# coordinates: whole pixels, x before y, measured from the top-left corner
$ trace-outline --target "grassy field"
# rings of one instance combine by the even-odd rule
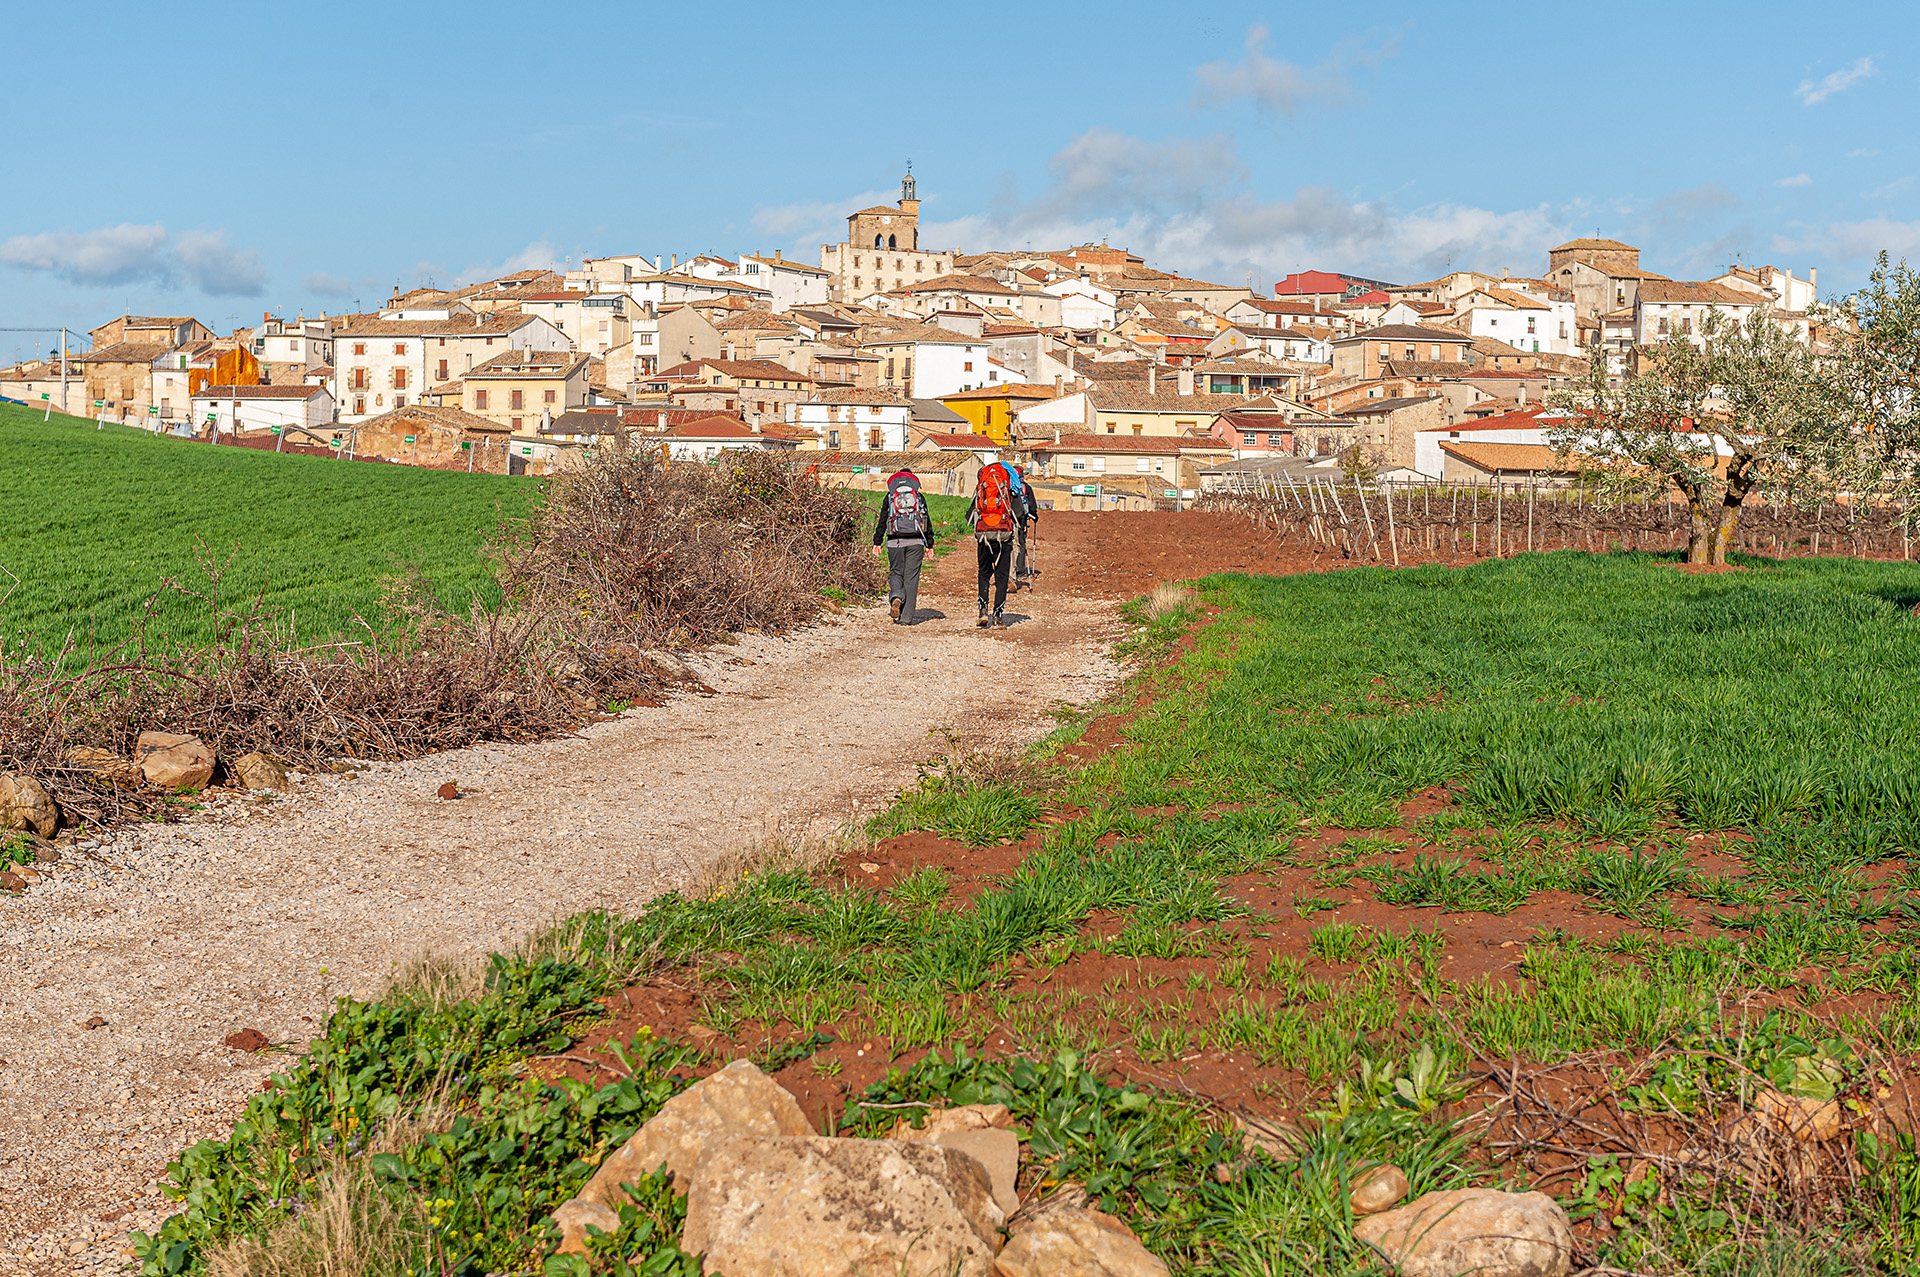
[[[0,500],[9,511],[0,533],[0,565],[18,581],[0,579],[0,627],[10,634],[31,634],[42,647],[60,642],[70,628],[111,641],[129,634],[146,601],[169,575],[204,588],[198,554],[226,564],[220,595],[235,603],[264,590],[268,607],[293,614],[302,634],[315,638],[343,631],[356,615],[373,615],[383,579],[415,565],[427,574],[444,602],[457,607],[492,584],[479,550],[503,521],[523,518],[534,490],[533,480],[437,472],[213,446],[57,416],[46,425],[33,410],[0,404],[0,440],[7,464],[0,472]],[[194,641],[210,633],[213,619],[204,605],[171,597],[160,607],[160,624],[177,637]]]
[[[1920,1271],[1920,1154],[1873,1117],[1920,1052],[1920,760],[1912,673],[1920,663],[1920,566],[1809,560],[1696,577],[1648,555],[1555,553],[1446,569],[1217,578],[1139,608],[1127,715],[1068,724],[1037,757],[967,761],[932,775],[868,828],[868,842],[820,870],[768,867],[706,897],[664,896],[635,917],[582,914],[545,940],[557,968],[511,965],[457,1023],[500,1022],[548,1052],[581,1035],[542,1018],[626,981],[698,991],[699,1051],[661,1035],[570,1046],[633,1069],[617,1087],[482,1085],[467,1144],[521,1129],[509,1195],[441,1136],[396,1156],[391,1180],[450,1208],[478,1267],[538,1263],[541,1215],[591,1172],[576,1152],[636,1127],[675,1085],[668,1073],[747,1054],[825,1087],[846,1074],[843,1132],[873,1135],[912,1103],[1004,1101],[1029,1133],[1030,1180],[1081,1182],[1179,1272],[1241,1276],[1378,1271],[1345,1200],[1353,1179],[1380,1160],[1400,1166],[1415,1192],[1484,1183],[1553,1193],[1575,1217],[1582,1260],[1636,1273],[1840,1274]],[[146,1253],[284,1219],[287,1179],[244,1169],[296,1164],[274,1129],[351,1129],[350,1116],[403,1104],[466,1062],[383,1046],[410,1022],[405,996],[337,1016],[327,1047],[226,1151],[210,1145],[176,1177],[193,1206]],[[1840,1134],[1816,1144],[1728,1134],[1770,1094],[1835,1106]],[[662,1194],[630,1221],[622,1244],[672,1264],[673,1202]],[[1244,1160],[1228,1111],[1285,1122],[1289,1141]],[[343,1100],[345,1077],[377,1079]]]

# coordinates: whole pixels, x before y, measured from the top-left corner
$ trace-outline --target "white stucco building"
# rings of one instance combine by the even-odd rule
[[[191,422],[196,432],[210,427],[219,435],[303,427],[316,430],[332,423],[334,402],[330,393],[324,386],[290,385],[226,385],[205,387],[191,398]]]
[[[906,451],[909,447],[909,430],[914,406],[905,398],[890,391],[849,389],[823,392],[807,402],[788,404],[788,423],[816,432],[826,450],[876,451]]]

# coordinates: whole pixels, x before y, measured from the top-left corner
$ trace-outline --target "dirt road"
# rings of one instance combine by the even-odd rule
[[[425,952],[481,952],[511,945],[544,922],[593,905],[630,908],[679,883],[704,860],[774,829],[825,832],[883,805],[940,746],[944,728],[1033,740],[1051,727],[1051,706],[1097,699],[1119,676],[1105,655],[1117,630],[1113,604],[1162,580],[1222,569],[1274,570],[1245,522],[1176,515],[1067,515],[1043,522],[1041,590],[1010,601],[1011,629],[975,631],[971,542],[937,563],[921,596],[923,623],[911,629],[888,626],[883,609],[867,608],[784,638],[747,637],[696,662],[713,695],[685,695],[552,743],[474,749],[307,782],[281,802],[225,801],[183,825],[138,827],[69,860],[21,898],[0,901],[0,961],[12,979],[0,1006],[0,1273],[72,1273],[117,1269],[128,1228],[152,1229],[170,1210],[154,1189],[167,1161],[193,1140],[227,1135],[236,1112],[286,1056],[225,1047],[227,1035],[250,1028],[295,1049],[314,1034],[333,995],[377,993],[394,964]],[[434,792],[455,779],[467,796],[449,803]]]

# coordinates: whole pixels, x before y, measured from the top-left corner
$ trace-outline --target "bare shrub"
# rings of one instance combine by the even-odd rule
[[[0,657],[0,768],[35,776],[73,820],[99,826],[169,814],[168,801],[128,769],[74,756],[76,746],[127,757],[141,731],[153,729],[198,735],[224,760],[258,750],[310,771],[338,758],[408,758],[483,742],[541,740],[577,726],[608,700],[649,701],[693,675],[670,650],[710,642],[735,629],[784,630],[818,615],[826,588],[863,594],[877,587],[879,567],[853,544],[862,511],[855,501],[773,456],[736,452],[716,466],[665,464],[655,456],[615,451],[553,478],[528,527],[493,547],[503,605],[453,615],[438,604],[428,583],[414,576],[391,581],[380,612],[347,638],[303,646],[290,620],[267,609],[259,596],[236,608],[219,597],[220,566],[203,557],[204,585],[166,581],[161,590],[196,597],[219,618],[214,641],[199,646],[174,642],[154,626],[155,606],[123,644],[97,647],[74,636],[49,657],[22,641]]]
[[[864,509],[845,491],[826,488],[788,461],[768,453],[730,452],[716,467],[665,464],[652,452],[609,453],[555,485],[521,542],[502,554],[502,587],[530,613],[561,617],[568,637],[591,648],[611,650],[619,642],[643,649],[684,647],[742,629],[784,630],[817,616],[825,587],[865,596],[881,587],[879,564],[855,544]]]

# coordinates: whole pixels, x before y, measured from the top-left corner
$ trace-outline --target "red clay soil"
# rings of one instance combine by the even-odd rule
[[[1526,943],[1545,932],[1602,943],[1645,928],[1568,892],[1541,892],[1506,915],[1388,905],[1358,876],[1337,884],[1323,853],[1354,837],[1404,844],[1406,849],[1362,858],[1406,867],[1424,847],[1416,826],[1455,802],[1447,790],[1431,789],[1409,799],[1397,830],[1301,829],[1293,846],[1303,864],[1230,878],[1224,888],[1249,913],[1224,925],[1252,974],[1276,958],[1298,961],[1308,979],[1337,984],[1362,972],[1369,963],[1327,965],[1308,948],[1310,933],[1338,921],[1405,936],[1415,929],[1444,936],[1443,980],[1517,982]],[[1206,1049],[1167,1060],[1129,1040],[1122,1026],[1092,1011],[1104,998],[1109,1009],[1152,1011],[1188,998],[1187,1021],[1202,1024],[1244,997],[1279,1005],[1277,989],[1234,989],[1227,962],[1212,953],[1164,960],[1081,952],[1056,966],[1017,957],[990,990],[1026,1004],[1051,1000],[1089,1036],[1116,1043],[1100,1057],[1109,1075],[1193,1097],[1226,1110],[1282,1123],[1299,1121],[1330,1084],[1234,1052]],[[704,997],[724,992],[723,971],[661,975],[605,999],[610,1015],[568,1052],[536,1062],[536,1073],[606,1083],[622,1071],[604,1045],[647,1031],[700,1047],[707,1055],[699,1073],[746,1054],[781,1065],[774,1074],[823,1132],[837,1129],[850,1097],[924,1055],[924,1047],[896,1053],[860,1014],[819,1028],[824,1044],[787,1024],[743,1026],[729,1039],[700,1023]],[[1227,571],[1278,574],[1361,566],[1361,561],[1278,542],[1243,517],[1201,512],[1059,513],[1045,514],[1035,558],[1046,592],[1121,599],[1144,594],[1157,584]],[[1524,1167],[1550,1191],[1568,1191],[1562,1176],[1596,1153],[1659,1154],[1700,1133],[1631,1118],[1598,1089],[1619,1059],[1587,1062],[1480,1062],[1471,1108],[1507,1096],[1494,1137],[1531,1143]],[[949,874],[951,903],[963,908],[1040,848],[1046,828],[1084,813],[1056,808],[1017,843],[977,849],[922,831],[890,839],[839,858],[829,877],[885,891],[916,871],[936,866]],[[1688,837],[1686,865],[1702,874],[1742,873],[1744,835]],[[1083,761],[1124,744],[1127,724],[1149,705],[1146,697],[1093,721],[1069,755]],[[1749,999],[1748,1007],[1798,1006],[1818,1014],[1870,1013],[1884,996],[1831,997],[1807,1008],[1799,986]],[[1712,908],[1675,893],[1668,902],[1690,935],[1724,934]],[[955,554],[939,564],[935,594],[971,590],[972,556]],[[1034,1052],[1002,1024],[971,1045],[990,1054]],[[1512,1098],[1516,1087],[1572,1116],[1539,1124],[1540,1111]],[[1083,924],[1082,937],[1112,936],[1124,920],[1098,913]],[[1890,891],[1903,866],[1878,865],[1872,893]],[[1452,854],[1470,870],[1495,868],[1469,851]],[[1301,914],[1297,906],[1319,899],[1334,906]],[[1427,1011],[1417,994],[1401,1011]],[[1605,1221],[1581,1228],[1590,1241]]]

